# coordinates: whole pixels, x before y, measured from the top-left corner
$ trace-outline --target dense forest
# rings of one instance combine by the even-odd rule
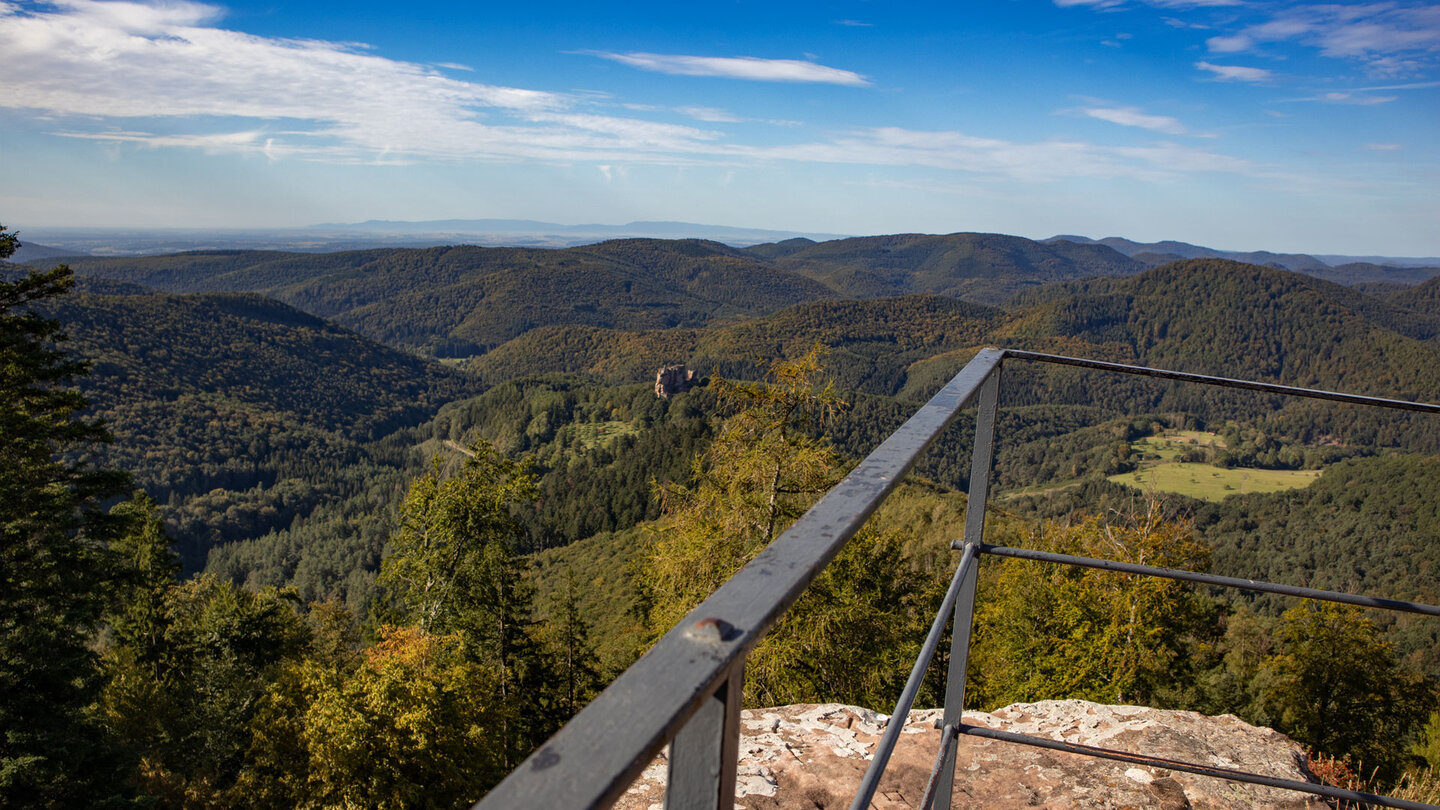
[[[986,344],[1024,348],[1391,397],[1440,402],[1440,288],[1317,269],[1306,275],[1215,258],[1153,263],[1100,245],[959,234],[780,243],[741,250],[702,241],[622,240],[566,250],[454,248],[310,254],[241,251],[74,261],[75,272],[4,266],[0,284],[0,351],[4,351],[5,573],[0,578],[0,714],[8,731],[0,753],[0,803],[34,806],[296,806],[455,807],[473,802],[697,601],[752,557]],[[1005,369],[989,526],[994,541],[1423,601],[1440,602],[1440,419],[1012,362]],[[1064,696],[1234,714],[1295,736],[1329,769],[1377,789],[1440,790],[1440,626],[1433,621],[986,560],[969,698],[978,707]],[[973,414],[962,412],[882,509],[751,657],[746,686],[751,705],[834,700],[889,710],[943,589],[966,504]],[[683,361],[708,383],[664,399],[650,385],[657,367]]]

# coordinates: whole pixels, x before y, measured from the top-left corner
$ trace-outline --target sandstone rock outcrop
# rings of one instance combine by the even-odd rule
[[[697,372],[693,370],[687,370],[685,365],[676,365],[664,366],[658,370],[655,385],[656,395],[661,398],[668,398],[702,384]]]
[[[1325,808],[1314,796],[962,735],[958,741],[956,782],[951,808],[1150,808],[1168,810],[1227,808]],[[1278,732],[1248,725],[1233,716],[1209,717],[1200,714],[1070,700],[1011,705],[991,713],[966,712],[966,723],[1054,739],[1303,781],[1309,778],[1302,747]],[[753,810],[847,808],[889,718],[868,710],[828,703],[743,711],[736,806]],[[912,711],[872,806],[881,809],[918,807],[938,748],[940,710]],[[663,801],[666,761],[662,753],[615,806],[619,810],[660,810]]]

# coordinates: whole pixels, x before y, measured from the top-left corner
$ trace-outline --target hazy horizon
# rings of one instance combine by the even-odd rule
[[[1057,234],[1118,235],[1144,243],[1170,239],[1231,249],[1361,255],[1440,256],[1440,8],[1430,3],[1349,4],[1257,3],[1238,0],[1093,0],[883,8],[864,3],[601,8],[579,3],[547,7],[405,7],[312,0],[294,4],[66,0],[0,3],[0,140],[7,166],[0,221],[22,230],[67,227],[288,229],[328,222],[505,218],[567,223],[679,221],[805,233],[995,232],[1041,239]]]

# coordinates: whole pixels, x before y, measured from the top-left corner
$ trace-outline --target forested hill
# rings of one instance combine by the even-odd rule
[[[840,299],[872,299],[927,293],[1022,310],[1049,298],[1111,289],[1115,279],[1133,276],[1148,266],[1103,244],[1083,244],[1062,240],[1045,243],[1004,235],[961,233],[939,236],[914,234],[844,239],[818,243],[803,238],[739,250],[704,240],[624,239],[565,249],[452,247],[309,254],[257,251],[214,251],[139,258],[78,258],[72,264],[79,275],[141,285],[169,292],[259,292],[392,346],[442,357],[476,357],[538,328],[571,327],[564,340],[593,342],[594,330],[650,331],[684,329],[699,330],[753,320],[799,304]],[[1390,306],[1354,293],[1348,305],[1404,335],[1426,340],[1440,333],[1440,314],[1402,305]],[[1342,281],[1397,278],[1383,268],[1326,268],[1323,272]],[[639,342],[662,341],[668,353],[682,337],[669,332]],[[536,336],[539,344],[554,348],[554,332]],[[561,363],[555,368],[578,368],[588,364]],[[1078,288],[1053,284],[1080,281]]]
[[[171,520],[186,565],[198,568],[209,546],[285,526],[344,490],[348,478],[364,479],[369,461],[363,442],[430,418],[442,404],[478,392],[477,382],[442,366],[392,349],[281,303],[254,294],[108,295],[73,293],[44,308],[71,337],[65,347],[93,365],[80,384],[95,413],[107,422],[116,442],[98,449],[103,463],[132,472],[138,484],[172,507]]]
[[[389,348],[279,302],[252,294],[176,295],[97,295],[80,293],[68,297],[50,310],[71,337],[71,345],[95,366],[84,384],[97,405],[129,404],[188,394],[209,396],[289,416],[323,428],[365,438],[426,417],[444,403],[477,389],[472,381],[439,365]]]
[[[1007,316],[999,310],[941,296],[921,295],[867,300],[827,300],[796,305],[766,317],[707,330],[659,330],[627,331],[571,326],[536,329],[471,362],[469,368],[487,381],[497,382],[530,373],[553,372],[586,374],[612,384],[644,379],[660,365],[677,362],[729,377],[752,378],[762,369],[766,358],[800,354],[816,343],[827,346],[827,372],[844,388],[891,396],[904,384],[906,365],[943,352],[980,344]]]
[[[805,245],[798,240],[749,248],[747,252],[769,258],[778,266],[822,281],[846,297],[874,297],[921,293],[944,294],[991,305],[1002,303],[1018,290],[1029,286],[1093,276],[1124,276],[1143,270],[1145,265],[1103,245],[1085,245],[1068,242],[1041,243],[1019,237],[995,234],[959,233],[944,236],[912,234],[852,238]]]
[[[1429,372],[1440,359],[1440,349],[1398,332],[1422,327],[1409,314],[1340,286],[1275,269],[1222,260],[1200,259],[1173,263],[1128,279],[1107,279],[1074,283],[1048,290],[1002,334],[1019,344],[1051,337],[1079,341],[1145,364],[1166,368],[1397,397],[1436,399],[1440,393],[1440,382]]]
[[[764,314],[794,303],[835,295],[821,283],[790,273],[717,243],[694,240],[641,240],[636,238],[562,250],[470,247],[379,250],[316,255],[261,252],[206,252],[134,259],[83,259],[71,264],[77,273],[139,283],[171,292],[214,291],[258,291],[392,345],[428,350],[442,356],[477,354],[540,325],[566,324],[632,329],[704,326],[714,320]]]
[[[1434,317],[1440,318],[1440,278],[1435,278],[1423,283],[1396,291],[1386,296],[1386,300],[1397,307],[1403,308]]]
[[[764,318],[706,330],[613,330],[573,327],[540,328],[471,361],[469,367],[492,384],[532,371],[583,373],[611,383],[640,380],[660,364],[678,362],[728,376],[753,377],[757,358],[776,356],[819,341],[830,348],[826,364],[842,386],[869,393],[919,399],[929,395],[973,355],[974,347],[989,344],[1112,359],[1205,373],[1430,400],[1440,399],[1440,384],[1423,370],[1440,360],[1440,318],[1367,296],[1353,289],[1295,273],[1222,260],[1188,260],[1125,278],[1100,278],[1043,287],[1016,298],[1007,312],[935,295],[803,303]],[[1091,386],[1060,388],[1058,383],[1035,389],[1053,401],[1081,405],[1102,394]],[[1107,382],[1117,411],[1126,411],[1125,396],[1141,396],[1141,388]],[[1151,392],[1149,408],[1163,405]]]

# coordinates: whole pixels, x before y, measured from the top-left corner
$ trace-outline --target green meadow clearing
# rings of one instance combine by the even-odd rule
[[[1266,493],[1305,487],[1315,481],[1323,470],[1281,470],[1246,468],[1225,468],[1202,462],[1180,460],[1188,450],[1198,447],[1226,448],[1225,440],[1217,434],[1197,431],[1169,431],[1162,435],[1143,438],[1131,445],[1143,458],[1139,469],[1107,477],[1110,481],[1142,490],[1178,494],[1215,503],[1233,494]]]
[[[1208,501],[1217,502],[1231,495],[1250,493],[1265,493],[1305,487],[1314,482],[1324,471],[1318,470],[1275,470],[1240,468],[1220,468],[1205,463],[1163,462],[1131,472],[1110,476],[1109,481],[1144,490],[1177,494]]]

